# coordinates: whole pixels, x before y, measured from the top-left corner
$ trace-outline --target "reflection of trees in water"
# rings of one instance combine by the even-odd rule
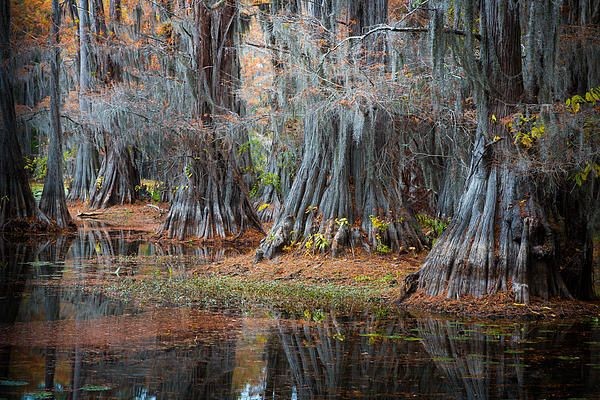
[[[203,332],[199,332],[200,337],[192,347],[174,346],[166,350],[158,337],[154,343],[145,343],[145,349],[111,354],[110,350],[99,359],[97,354],[77,350],[73,359],[73,381],[77,381],[77,388],[87,384],[107,384],[112,387],[118,387],[119,398],[132,399],[155,395],[159,399],[230,399],[235,397],[232,385],[233,372],[236,365],[235,355],[237,339],[232,335],[219,339],[209,334],[205,342],[201,337]]]
[[[424,338],[423,344],[425,349],[445,374],[449,390],[459,399],[472,399],[545,397],[545,394],[560,397],[586,397],[600,389],[600,374],[592,368],[583,368],[583,364],[588,363],[587,357],[593,357],[594,351],[578,342],[581,338],[578,331],[588,331],[589,327],[563,325],[517,324],[490,325],[462,324],[444,320],[422,319],[418,322],[420,336]],[[560,365],[560,357],[565,357],[573,362],[572,364]],[[568,383],[569,387],[563,394],[565,388],[564,383]]]
[[[16,321],[22,301],[26,283],[27,274],[34,256],[33,249],[23,243],[16,243],[7,241],[0,237],[0,323],[8,325]],[[4,345],[0,344],[0,377],[8,377],[12,347]]]
[[[102,265],[111,265],[115,256],[137,256],[139,252],[140,241],[139,235],[132,231],[122,230],[94,229],[80,229],[77,233],[71,251],[71,257],[74,261],[93,260]]]
[[[372,317],[366,317],[363,324],[351,325],[341,324],[332,316],[328,316],[324,321],[314,324],[298,322],[290,322],[290,326],[279,327],[279,341],[285,354],[297,393],[299,399],[344,397],[379,398],[394,398],[416,392],[423,394],[444,392],[442,382],[438,379],[421,380],[423,376],[433,377],[435,370],[434,364],[428,361],[417,365],[414,361],[415,354],[423,353],[420,343],[397,340],[399,336],[408,334],[409,330],[406,319],[400,318],[393,321],[381,322]],[[269,359],[279,361],[270,354]]]
[[[524,368],[521,351],[521,332],[518,327],[508,333],[505,329],[494,334],[497,327],[484,327],[476,325],[463,325],[448,321],[425,319],[418,322],[420,336],[424,338],[423,345],[441,370],[446,374],[448,388],[454,393],[456,398],[476,399],[501,398],[523,398],[525,394],[523,390]]]
[[[192,246],[188,244],[176,243],[170,242],[172,243],[154,243],[156,255],[165,256],[192,256],[207,263],[223,260],[226,255],[233,255],[230,253],[237,253],[236,249],[214,246]]]

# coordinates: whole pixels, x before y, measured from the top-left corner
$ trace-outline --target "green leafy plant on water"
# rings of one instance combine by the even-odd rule
[[[0,380],[0,386],[6,386],[13,387],[22,386],[26,386],[30,383],[29,382],[17,380],[11,380],[5,379],[7,380]]]
[[[55,397],[53,392],[47,391],[40,391],[38,392],[28,393],[24,395],[24,398],[37,399],[54,399]]]
[[[98,385],[88,384],[83,386],[80,390],[88,392],[94,392],[107,391],[113,389],[109,386],[105,385]]]

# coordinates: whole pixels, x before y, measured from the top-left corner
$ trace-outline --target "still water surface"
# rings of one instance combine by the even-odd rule
[[[100,280],[116,276],[115,257],[120,257],[120,275],[142,273],[136,263],[127,269],[127,260],[143,257],[173,261],[173,265],[185,264],[185,255],[194,255],[194,262],[224,257],[223,250],[186,248],[179,246],[164,247],[143,241],[135,232],[97,230],[80,231],[75,237],[53,240],[39,239],[35,245],[0,240],[0,399],[336,399],[396,399],[400,398],[485,399],[600,398],[600,322],[592,316],[585,321],[545,323],[482,323],[403,315],[379,319],[371,315],[342,316],[324,312],[312,321],[278,319],[276,310],[262,314],[225,310],[214,311],[160,308],[141,311],[88,289]]]

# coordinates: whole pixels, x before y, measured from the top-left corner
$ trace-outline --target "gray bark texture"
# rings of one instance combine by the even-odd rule
[[[556,198],[540,192],[531,173],[531,165],[526,158],[513,157],[520,151],[513,135],[501,121],[520,112],[519,104],[527,95],[539,96],[536,100],[547,98],[548,89],[554,82],[541,81],[540,74],[534,79],[527,73],[528,63],[523,68],[521,50],[522,26],[520,6],[526,7],[527,2],[499,1],[486,0],[480,3],[481,32],[482,86],[477,91],[478,125],[469,176],[457,210],[449,227],[430,252],[418,274],[418,286],[431,296],[444,295],[450,298],[472,295],[478,297],[503,291],[512,291],[515,301],[528,304],[532,296],[547,298],[554,296],[571,297],[571,292],[563,280],[560,269],[564,260],[568,258],[568,249],[560,246],[565,232],[574,221],[566,221],[557,213]],[[556,41],[550,29],[545,37],[550,46]],[[541,56],[540,61],[551,62]],[[592,278],[579,276],[585,281]]]
[[[205,239],[224,238],[228,236],[238,236],[251,227],[262,233],[260,222],[248,198],[248,192],[242,172],[249,161],[238,163],[236,156],[239,145],[247,141],[246,133],[237,129],[225,128],[225,132],[218,130],[220,119],[228,115],[239,115],[241,107],[236,91],[239,84],[240,71],[237,44],[239,32],[239,11],[237,2],[227,0],[223,2],[195,2],[194,13],[196,30],[193,36],[193,70],[190,74],[193,78],[190,83],[196,88],[193,92],[195,104],[194,116],[202,122],[202,128],[194,134],[185,150],[186,156],[182,163],[183,175],[162,230],[170,237],[182,240],[190,235]]]
[[[109,143],[107,153],[102,163],[96,179],[96,182],[91,191],[89,204],[92,209],[106,208],[115,205],[130,204],[135,202],[137,196],[136,194],[140,184],[140,176],[135,165],[133,151],[131,147],[125,145],[121,139],[114,139]]]
[[[73,180],[67,200],[74,201],[80,200],[85,201],[89,200],[90,193],[96,182],[96,177],[99,166],[97,150],[91,136],[91,132],[83,126],[80,134],[81,138],[78,141],[78,146]],[[92,88],[92,77],[91,42],[90,31],[91,27],[90,16],[90,5],[88,0],[80,0],[79,7],[79,81],[79,104],[81,119],[84,125],[87,117],[91,110],[87,96]]]
[[[30,188],[24,166],[24,161],[17,135],[15,107],[13,95],[11,68],[12,64],[10,44],[10,1],[5,1],[0,4],[0,129],[0,231],[16,228],[29,229],[38,224],[47,225],[49,221],[39,210],[36,205]]]
[[[60,39],[59,35],[61,11],[58,0],[53,0],[52,40],[54,47],[52,50],[51,69],[51,94],[50,115],[51,123],[50,138],[48,150],[47,173],[45,178],[44,187],[40,203],[40,208],[59,228],[65,228],[72,224],[72,220],[67,207],[64,187],[63,172],[62,131],[60,116],[60,72],[59,67],[61,62],[59,45]]]
[[[397,163],[398,154],[402,154],[401,146],[393,129],[394,121],[385,111],[376,106],[364,105],[352,109],[342,108],[324,112],[320,110],[306,111],[304,118],[304,145],[301,163],[281,211],[275,220],[271,233],[262,241],[256,259],[275,257],[287,244],[294,243],[312,243],[321,250],[331,250],[335,256],[345,247],[365,246],[369,249],[381,251],[397,251],[422,250],[424,242],[420,229],[411,210],[406,205],[399,185],[401,170]],[[368,2],[362,1],[353,3],[345,9],[354,25],[349,33],[359,32],[371,25],[385,22],[387,18],[387,1]],[[328,3],[312,9],[314,18],[323,18],[323,25],[330,23],[331,13],[339,8],[339,4]],[[376,58],[381,62],[382,54],[366,57],[369,64]],[[325,8],[332,11],[323,14]]]

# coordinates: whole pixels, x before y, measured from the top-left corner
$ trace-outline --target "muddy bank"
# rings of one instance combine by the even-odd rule
[[[401,309],[417,313],[422,312],[467,317],[487,318],[554,319],[572,317],[600,316],[600,302],[587,302],[559,299],[533,299],[530,305],[519,304],[507,293],[480,298],[466,297],[455,301],[444,297],[430,297],[418,292],[399,304],[403,279],[408,275],[418,270],[425,256],[426,252],[397,255],[380,255],[357,251],[338,258],[322,255],[312,255],[299,250],[285,254],[273,260],[255,263],[253,252],[262,236],[253,232],[240,239],[215,242],[187,241],[183,243],[169,240],[157,234],[164,220],[168,204],[151,205],[139,203],[133,205],[116,206],[106,210],[90,211],[81,204],[71,204],[72,215],[85,215],[75,219],[80,228],[128,229],[137,231],[136,237],[164,246],[173,244],[222,249],[209,257],[173,257],[167,252],[162,256],[127,258],[116,257],[111,261],[120,274],[109,275],[106,282],[96,282],[95,290],[102,290],[114,296],[146,304],[191,305],[204,306],[220,302],[232,306],[261,306],[279,308],[295,313],[301,313],[306,310],[332,308],[345,311],[383,309],[390,311]],[[132,265],[136,265],[145,272],[131,276]]]

